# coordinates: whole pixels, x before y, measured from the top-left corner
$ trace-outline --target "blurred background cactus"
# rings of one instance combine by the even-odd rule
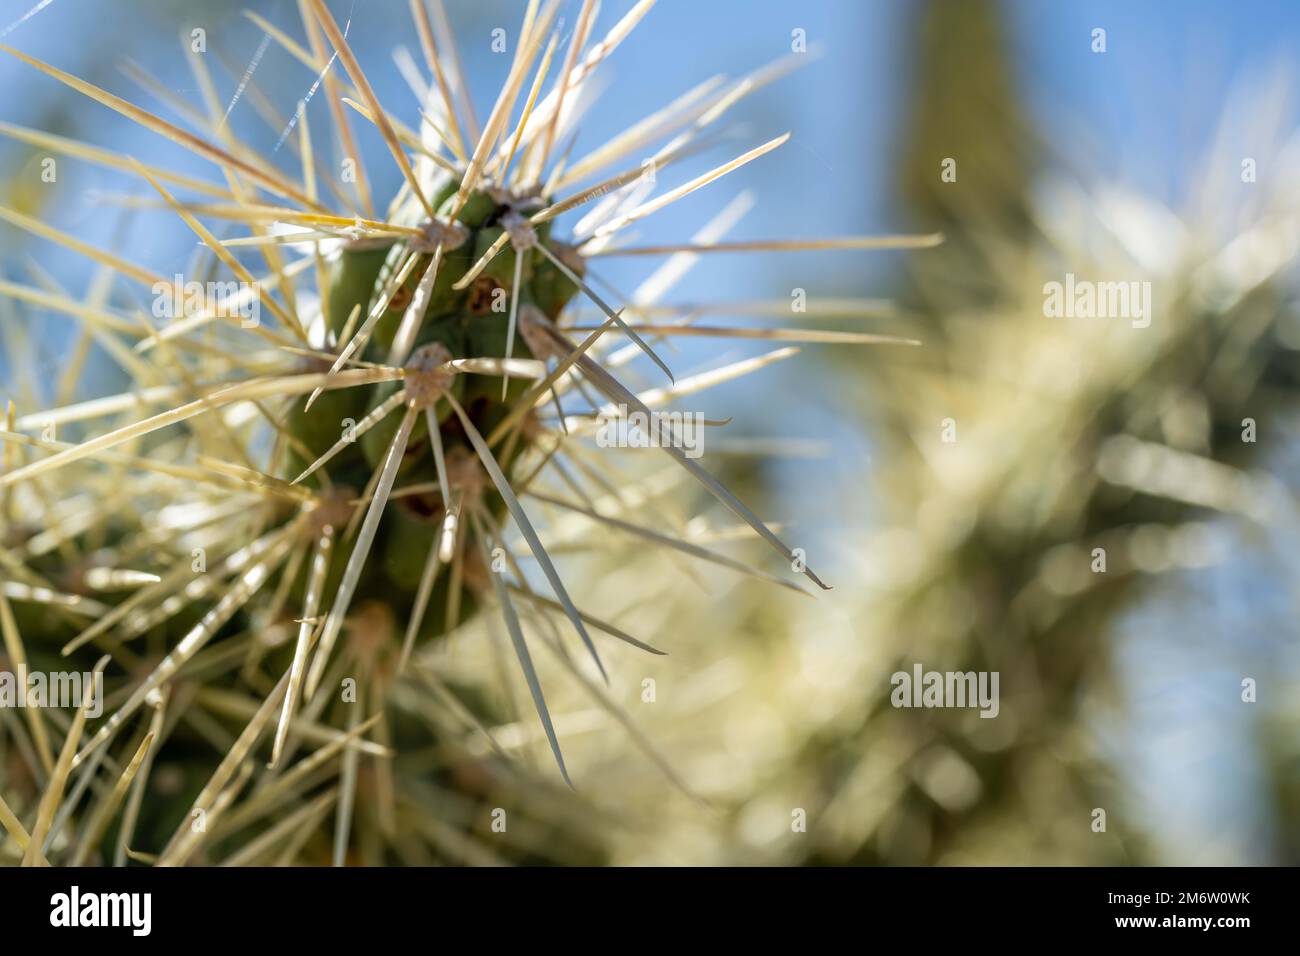
[[[739,641],[673,653],[688,716],[657,710],[647,731],[707,781],[711,808],[646,806],[647,820],[674,820],[624,841],[617,860],[716,863],[993,864],[1294,863],[1297,765],[1291,544],[1297,360],[1295,274],[1300,205],[1288,176],[1300,149],[1284,76],[1239,77],[1226,104],[1203,105],[1196,119],[1217,124],[1166,167],[1186,188],[1177,211],[1085,158],[1087,139],[1062,136],[1060,126],[1099,135],[1078,115],[1034,125],[1014,50],[1052,53],[1013,28],[1033,19],[1014,4],[936,2],[916,6],[915,81],[894,179],[914,229],[944,231],[943,247],[913,254],[895,283],[903,326],[926,344],[904,355],[826,353],[827,371],[843,383],[836,412],[871,436],[864,479],[848,465],[827,511],[861,518],[834,531],[856,593],[820,600],[816,608],[733,595],[693,614],[710,633],[740,632]],[[891,675],[922,663],[927,669],[1000,672],[1001,711],[989,721],[973,710],[900,710],[890,706]],[[1125,319],[1047,317],[1046,285],[1066,276],[1152,282],[1150,328]],[[1087,51],[1092,26],[1116,24],[1113,6],[1072,18],[1072,41]],[[776,468],[767,473],[772,493],[795,493],[806,480]],[[1151,42],[1155,19],[1123,37],[1125,51]],[[1136,101],[1156,85],[1148,74],[1127,88]],[[1036,64],[1037,72],[1063,83],[1058,69]],[[610,757],[613,780],[627,768]]]
[[[273,552],[297,565],[145,704],[140,717],[91,771],[75,773],[48,832],[55,860],[380,864],[554,862],[692,864],[1296,863],[1300,859],[1300,669],[1294,620],[1299,118],[1289,76],[1244,66],[1300,41],[1300,14],[1261,0],[1240,20],[1212,3],[660,4],[614,59],[608,97],[624,106],[585,121],[574,157],[704,79],[691,51],[725,31],[718,68],[736,75],[807,42],[811,62],[738,106],[740,128],[793,129],[792,151],[778,151],[696,207],[667,209],[645,240],[667,244],[759,201],[737,238],[907,232],[944,234],[941,246],[863,260],[860,252],[714,257],[639,321],[704,313],[731,298],[735,315],[789,327],[791,298],[805,293],[810,320],[873,315],[863,327],[923,341],[919,350],[819,345],[690,399],[719,421],[703,461],[836,588],[809,598],[625,531],[610,523],[631,517],[749,566],[782,571],[677,465],[647,454],[621,459],[613,484],[575,456],[563,496],[583,507],[545,512],[547,546],[587,618],[667,652],[666,657],[600,636],[608,686],[584,659],[559,607],[519,599],[574,792],[557,775],[505,627],[494,615],[474,616],[492,558],[469,558],[462,585],[439,578],[413,668],[400,668],[405,631],[444,513],[424,421],[323,685],[351,678],[364,708],[318,694],[285,742],[279,770],[265,773],[279,708],[265,705],[291,660],[320,531],[317,520],[292,545],[271,535],[300,506],[289,497],[256,507],[263,552],[210,558],[229,578]],[[20,645],[33,668],[62,668],[59,651],[132,591],[97,593],[83,579],[96,566],[188,569],[195,547],[222,554],[223,522],[250,521],[248,500],[211,490],[178,500],[173,478],[108,463],[102,477],[64,470],[5,497],[6,661]],[[131,358],[12,286],[71,295],[87,313],[142,305],[72,258],[8,230],[1,368],[14,403],[4,466],[9,471],[42,455],[39,411],[124,390]],[[437,322],[481,309],[473,354],[504,357],[508,318],[483,308],[495,289],[528,288],[520,301],[555,319],[565,303],[604,317],[535,250],[516,274],[509,245],[476,289],[451,287],[502,234],[500,202],[463,216],[419,344],[447,343],[458,356],[471,327]],[[130,235],[166,275],[194,236],[163,216],[120,210],[122,177],[34,187],[47,145],[20,139],[7,154],[11,177],[5,206],[123,249]],[[186,117],[177,97],[203,83],[152,49],[202,21],[210,33],[240,37],[222,80],[229,96],[264,34],[226,8],[145,4],[127,75],[178,117],[212,131],[213,117]],[[169,615],[126,617],[74,652],[81,671],[107,651],[130,677],[111,680],[107,711],[201,618],[214,594],[187,590]],[[73,711],[51,711],[42,742],[24,713],[0,708],[0,795],[22,826],[32,827]],[[1000,672],[997,718],[890,706],[891,675],[914,667]],[[295,412],[275,478],[291,481],[338,440],[337,420],[364,421],[401,383],[322,393],[311,413]],[[338,338],[357,328],[397,265],[392,240],[355,242],[341,256],[323,311]],[[1150,282],[1151,320],[1049,317],[1044,287],[1068,274],[1097,281]],[[491,51],[492,28],[514,28],[525,4],[450,4],[470,86],[494,93],[505,68]],[[123,131],[88,134],[107,111],[56,95],[16,61],[2,64],[44,95],[0,120],[127,149]],[[49,50],[61,0],[4,42],[121,91],[118,63],[93,43],[58,57]],[[401,413],[345,448],[328,469],[331,481],[360,494],[391,447]],[[347,35],[369,68],[410,31],[403,4],[354,19]],[[655,345],[679,373],[770,354],[766,348],[683,339]],[[486,435],[508,412],[499,377],[457,375],[456,396]],[[242,107],[264,115],[270,93],[311,83],[274,42]],[[412,280],[374,328],[367,362],[383,364],[400,324]],[[611,300],[644,280],[640,257],[598,260]],[[449,412],[440,431],[449,456],[479,473],[462,425]],[[279,118],[248,137],[264,154],[276,147],[291,96],[270,97]],[[185,837],[187,814],[231,793],[202,839]],[[397,68],[371,71],[381,101],[410,99]],[[384,139],[365,128],[363,154],[372,170],[388,161]],[[592,35],[602,36],[632,5],[606,3]],[[123,455],[166,455],[157,436],[118,449]],[[1218,37],[1221,57],[1206,71],[1194,41]],[[129,771],[149,784],[117,797],[113,785]],[[0,859],[17,863],[24,850],[11,833]],[[1215,78],[1204,96],[1184,92],[1195,76]],[[222,367],[199,348],[194,372]],[[219,427],[205,426],[205,448],[219,447]]]

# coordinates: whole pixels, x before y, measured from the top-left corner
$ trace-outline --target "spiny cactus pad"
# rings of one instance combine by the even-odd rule
[[[579,290],[536,246],[543,244],[578,276],[585,268],[574,247],[553,239],[549,221],[534,229],[525,218],[552,204],[536,195],[516,195],[504,189],[478,190],[459,203],[455,183],[448,183],[436,200],[437,217],[425,221],[420,238],[387,240],[359,239],[343,245],[327,291],[327,325],[337,341],[352,318],[375,316],[369,342],[355,356],[381,363],[390,350],[406,310],[420,294],[419,283],[439,255],[439,270],[419,319],[419,330],[403,381],[380,386],[372,395],[356,389],[325,392],[310,408],[296,407],[289,418],[290,447],[281,476],[290,480],[345,438],[348,444],[329,460],[330,481],[360,490],[382,464],[400,425],[400,415],[385,412],[403,390],[413,406],[434,408],[453,506],[461,493],[482,504],[495,525],[505,512],[504,502],[483,473],[464,428],[450,404],[437,402],[445,393],[457,399],[479,434],[491,434],[529,392],[531,383],[523,377],[462,375],[445,366],[454,359],[535,359],[517,317],[538,314],[553,323]],[[449,516],[426,414],[416,418],[397,472],[401,485],[427,489],[398,498],[382,519],[373,547],[379,560],[369,565],[362,592],[380,597],[405,619],[415,610],[426,557],[436,545]],[[473,572],[454,599],[445,585],[420,615],[419,638],[435,637],[461,621],[479,604],[486,578]],[[503,473],[510,478],[537,425],[530,411],[509,453],[497,457]],[[478,274],[465,283],[466,275],[508,231],[515,236]],[[415,265],[400,285],[393,286],[408,256],[416,256]],[[471,551],[465,559],[477,570],[479,556]]]

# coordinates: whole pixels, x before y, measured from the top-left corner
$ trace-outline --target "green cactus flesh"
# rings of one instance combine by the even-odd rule
[[[502,235],[501,217],[520,208],[508,196],[502,202],[485,192],[473,192],[454,218],[465,231],[463,241],[445,249],[414,347],[441,344],[453,358],[506,358],[510,297],[517,295],[519,310],[531,305],[554,320],[578,290],[537,248],[517,253],[509,242],[476,278],[462,291],[453,287]],[[386,510],[356,594],[386,603],[400,620],[411,611],[426,558],[434,545],[446,510],[440,491],[398,496]],[[337,443],[346,431],[402,388],[401,381],[377,386],[326,391],[305,411],[305,401],[297,404],[289,419],[290,444],[283,473],[291,479]],[[359,309],[358,326],[387,286],[409,249],[404,240],[364,240],[347,245],[332,268],[324,307],[333,338],[341,335],[353,310]],[[397,410],[333,456],[326,467],[330,486],[360,494],[382,463],[403,417]],[[500,378],[483,375],[456,375],[450,390],[481,434],[487,435],[509,414],[531,386],[527,379],[511,378],[503,402]],[[473,588],[462,583],[454,601],[447,573],[439,574],[419,637],[433,638],[473,615],[478,604]],[[376,324],[362,359],[384,363],[404,313],[434,255],[423,254]],[[398,473],[397,486],[437,487],[438,477],[423,414],[417,417]],[[441,440],[449,463],[476,458],[462,426],[446,401],[437,404]],[[579,274],[582,267],[571,247],[552,240],[547,224],[535,229],[535,239]],[[526,433],[510,449],[496,449],[501,470],[509,477],[528,442]],[[350,542],[340,542],[325,591],[337,585],[348,558]],[[488,483],[482,495],[487,511],[499,522],[505,513],[504,502]],[[457,199],[452,188],[439,197],[439,221],[449,222]],[[516,358],[535,357],[517,328],[511,355]],[[513,289],[517,255],[523,255],[519,289]],[[473,548],[465,548],[467,561],[476,561]],[[451,621],[447,603],[460,610]]]

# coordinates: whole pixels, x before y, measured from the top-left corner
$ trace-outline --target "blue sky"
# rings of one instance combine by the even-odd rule
[[[886,232],[900,224],[893,198],[900,118],[907,109],[913,62],[908,42],[917,0],[823,0],[795,5],[784,0],[662,0],[618,52],[606,74],[607,96],[583,124],[579,146],[595,144],[716,72],[740,75],[790,51],[791,30],[802,29],[820,56],[733,111],[740,138],[680,168],[683,178],[783,131],[793,134],[788,145],[645,224],[645,241],[674,240],[696,229],[742,189],[754,188],[763,199],[734,231],[737,238]],[[1020,84],[1050,143],[1078,167],[1120,177],[1172,203],[1184,189],[1234,79],[1270,70],[1300,46],[1300,4],[1286,0],[1173,0],[1061,2],[1011,0],[1006,6]],[[244,65],[262,36],[238,11],[253,8],[298,34],[296,4],[286,0],[201,4],[161,0],[54,0],[3,40],[169,116],[167,110],[123,75],[118,64],[128,58],[149,67],[177,95],[193,100],[197,89],[177,45],[181,27],[205,26],[212,46]],[[682,299],[787,295],[795,284],[814,294],[879,294],[892,264],[889,255],[803,254],[776,261],[717,256],[679,287]],[[0,108],[0,119],[65,132],[203,175],[212,167],[7,57],[0,57],[0,81],[11,94]],[[129,221],[91,200],[96,193],[140,189],[128,176],[83,167],[70,169],[48,213],[61,227],[87,231],[89,239],[126,243],[143,263],[166,269],[190,240],[181,224],[154,216]],[[352,39],[384,102],[409,111],[415,105],[389,59],[395,36],[418,53],[403,0],[333,0],[340,22],[353,11]],[[492,27],[514,31],[524,0],[450,0],[479,109],[485,112],[506,69],[506,58],[489,51]],[[273,44],[257,74],[287,114],[314,78]],[[71,283],[81,264],[4,226],[0,241],[7,257],[21,244]],[[365,163],[386,191],[398,178],[377,135],[364,137]],[[244,103],[231,121],[240,132],[269,150],[277,137]],[[630,287],[647,268],[645,263],[617,261],[608,268],[611,280]],[[602,32],[631,6],[630,0],[605,2],[597,32]],[[1107,30],[1107,53],[1091,53],[1090,33],[1097,25]],[[318,97],[308,118],[325,127],[325,103]],[[26,157],[24,149],[4,141],[0,157]],[[579,4],[569,0],[562,13],[571,27]],[[225,91],[234,84],[212,63]],[[5,5],[8,10],[27,10],[23,0]]]

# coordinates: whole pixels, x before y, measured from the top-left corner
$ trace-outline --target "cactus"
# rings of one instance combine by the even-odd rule
[[[606,302],[589,262],[595,255],[683,255],[742,250],[914,248],[938,242],[936,235],[635,247],[625,245],[626,228],[782,145],[781,135],[648,200],[656,177],[698,148],[698,135],[770,73],[712,86],[572,163],[567,150],[585,81],[654,4],[643,0],[594,43],[594,2],[585,0],[561,62],[556,3],[529,4],[502,91],[482,125],[468,104],[439,2],[411,4],[431,90],[416,134],[383,107],[324,0],[302,0],[304,40],[259,21],[280,47],[305,63],[330,106],[337,142],[348,158],[358,133],[349,103],[388,147],[404,183],[382,216],[375,213],[364,169],[342,180],[322,169],[304,101],[280,138],[302,161],[297,176],[244,145],[217,110],[196,135],[65,72],[6,46],[32,67],[216,164],[225,183],[200,181],[69,140],[6,125],[6,135],[133,174],[201,239],[215,267],[240,283],[232,298],[204,300],[154,329],[105,302],[87,305],[9,284],[11,296],[78,316],[139,379],[130,393],[34,411],[10,407],[1,490],[8,522],[0,608],[9,659],[102,673],[106,711],[62,720],[2,713],[17,770],[0,770],[0,819],[21,862],[370,863],[552,859],[557,831],[568,860],[600,859],[595,819],[555,779],[511,760],[490,729],[513,719],[513,704],[443,668],[438,646],[467,629],[506,636],[560,778],[571,781],[533,654],[541,645],[607,708],[602,650],[615,641],[652,654],[661,651],[577,607],[531,513],[578,515],[691,558],[795,587],[788,580],[687,540],[684,521],[649,527],[620,499],[634,488],[590,454],[594,419],[618,406],[639,412],[794,355],[789,347],[677,382],[654,345],[679,334],[869,345],[910,341],[858,332],[699,326],[693,313],[653,325],[653,301]],[[699,463],[669,440],[662,450],[797,574],[824,588],[816,573]],[[28,215],[0,209],[8,222],[91,257],[116,284],[134,282],[179,301],[173,285],[111,250],[96,248]],[[488,849],[476,836],[490,807],[522,813],[529,836]],[[657,387],[641,394],[624,384],[638,355]],[[220,241],[204,222],[234,220],[249,234]],[[557,221],[576,209],[589,221],[576,235]],[[212,88],[202,57],[190,56],[203,89]],[[50,421],[79,440],[67,441],[43,429]]]

